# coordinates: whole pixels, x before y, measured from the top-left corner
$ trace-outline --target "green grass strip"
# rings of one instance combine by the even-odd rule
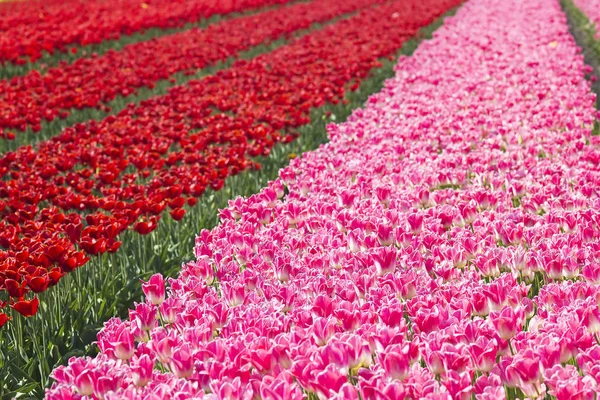
[[[372,70],[369,78],[362,81],[358,90],[346,94],[347,104],[329,105],[313,110],[310,123],[298,129],[299,138],[288,144],[277,144],[268,157],[257,158],[263,168],[259,170],[249,170],[228,178],[224,187],[218,192],[208,190],[194,207],[188,209],[184,220],[178,223],[166,216],[155,231],[145,237],[128,230],[119,237],[123,244],[116,254],[107,254],[94,258],[83,267],[64,277],[57,286],[40,295],[40,308],[35,318],[16,318],[0,332],[0,387],[6,394],[2,398],[11,398],[20,390],[35,398],[43,396],[43,388],[49,385],[49,374],[55,366],[66,363],[71,356],[95,355],[97,350],[93,342],[104,321],[114,316],[125,317],[133,302],[142,300],[143,296],[139,279],[145,279],[157,272],[173,277],[177,276],[182,263],[193,258],[195,236],[203,229],[210,229],[218,224],[218,210],[226,207],[229,200],[238,196],[249,196],[259,191],[278,176],[278,171],[287,165],[292,158],[314,149],[327,142],[326,124],[344,122],[354,109],[361,107],[369,96],[381,90],[385,80],[393,76],[396,60],[382,59],[382,66]],[[421,29],[416,37],[406,42],[397,54],[410,56],[422,41],[431,37],[434,31],[442,25],[445,18],[456,13],[455,8],[428,26]]]
[[[582,49],[586,64],[590,65],[594,70],[593,74],[596,76],[597,80],[592,83],[592,90],[596,95],[596,108],[600,110],[600,40],[595,39],[598,27],[574,4],[572,0],[561,0],[561,4],[567,16],[569,28],[577,43]],[[600,121],[596,120],[592,133],[594,135],[600,135]]]

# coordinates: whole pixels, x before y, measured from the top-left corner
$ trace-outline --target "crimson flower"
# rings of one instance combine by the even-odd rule
[[[30,317],[36,314],[39,306],[39,301],[37,297],[35,297],[31,300],[25,300],[24,298],[20,298],[16,303],[10,305],[10,307],[17,311],[22,315],[26,317]]]

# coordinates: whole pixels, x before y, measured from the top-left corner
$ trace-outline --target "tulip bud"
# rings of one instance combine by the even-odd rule
[[[181,301],[172,297],[170,297],[163,302],[160,306],[160,313],[162,318],[165,323],[170,324],[174,323],[177,319],[178,310],[181,305]]]
[[[313,328],[313,337],[318,346],[324,346],[335,333],[335,324],[332,319],[322,318],[317,318],[313,323],[312,330]]]
[[[174,349],[174,351],[169,364],[174,375],[179,378],[187,378],[191,376],[193,372],[194,363],[193,357],[190,350],[189,345],[185,344],[178,348]]]
[[[394,379],[398,380],[403,381],[407,378],[409,371],[410,366],[408,357],[400,351],[393,351],[383,354],[383,366],[388,376]]]
[[[151,380],[154,363],[148,355],[144,354],[137,360],[133,363],[131,367],[132,371],[132,378],[135,385],[141,387],[145,386]]]
[[[105,395],[111,392],[115,392],[118,388],[119,384],[119,380],[109,376],[102,376],[94,381],[94,392],[95,396],[101,399],[104,399]]]
[[[118,335],[116,341],[111,341],[111,343],[114,347],[114,352],[116,357],[123,360],[127,360],[131,358],[134,354],[134,339],[132,334],[127,328],[123,328]]]
[[[155,274],[150,277],[148,282],[142,281],[142,288],[145,295],[149,303],[154,305],[158,305],[162,303],[165,299],[165,284],[163,276],[160,274]]]
[[[164,337],[157,342],[154,341],[153,348],[156,353],[158,360],[163,364],[168,364],[172,356],[173,352],[173,347],[176,343],[172,337],[166,336],[168,337]]]
[[[500,338],[507,340],[511,339],[515,335],[521,324],[520,323],[516,314],[515,313],[513,308],[509,306],[506,306],[498,313],[495,312],[490,314],[491,320]]]
[[[94,392],[94,385],[95,375],[91,369],[85,369],[75,377],[75,384],[77,392],[83,396],[91,396]]]

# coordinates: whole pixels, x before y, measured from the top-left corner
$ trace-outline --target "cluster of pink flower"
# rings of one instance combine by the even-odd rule
[[[585,13],[590,20],[596,25],[597,37],[600,40],[600,0],[575,0],[574,2],[577,7],[581,9],[581,11]]]
[[[52,374],[56,382],[46,395],[49,399],[93,398],[245,398],[292,399],[310,397],[343,399],[464,398],[492,399],[554,396],[559,399],[592,398],[600,391],[600,310],[600,139],[590,135],[595,111],[583,59],[570,34],[557,0],[471,0],[410,58],[401,59],[395,77],[345,124],[329,126],[330,143],[296,161],[262,192],[247,199],[235,199],[221,214],[221,224],[211,231],[202,231],[196,241],[195,260],[185,265],[178,279],[171,280],[168,297],[162,276],[156,275],[143,285],[147,303],[137,304],[127,321],[111,319],[97,338],[101,353],[95,358],[75,358]]]

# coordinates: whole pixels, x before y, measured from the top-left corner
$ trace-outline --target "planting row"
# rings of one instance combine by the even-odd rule
[[[61,276],[86,263],[88,256],[117,251],[119,245],[118,234],[131,227],[140,234],[147,234],[156,228],[163,212],[168,208],[171,218],[179,221],[185,214],[185,204],[193,205],[206,188],[220,189],[226,177],[248,168],[260,166],[251,157],[268,154],[275,142],[294,139],[290,129],[308,123],[311,109],[342,100],[350,82],[355,87],[377,64],[380,57],[393,55],[410,36],[458,3],[458,0],[397,1],[376,7],[368,8],[353,17],[301,38],[275,51],[252,60],[238,62],[232,68],[182,87],[173,88],[167,95],[153,98],[102,121],[65,129],[63,133],[33,149],[28,146],[6,154],[0,161],[0,245],[7,250],[0,251],[0,288],[11,296],[12,307],[25,316],[35,314],[38,305],[36,299],[27,300],[23,297],[30,292],[38,293],[57,283]]]
[[[189,22],[194,22],[218,14],[225,14],[268,5],[285,3],[287,0],[181,0],[166,3],[154,0],[121,0],[109,3],[99,0],[86,1],[78,0],[53,0],[35,1],[20,1],[0,4],[0,64],[7,62],[21,64],[39,59],[43,52],[65,51],[67,45],[75,44],[80,45],[96,44],[106,40],[118,39],[122,34],[129,34],[153,27],[164,28],[181,26]]]
[[[401,59],[394,79],[346,124],[329,127],[331,143],[295,161],[262,192],[247,199],[235,199],[221,214],[221,224],[212,231],[202,231],[196,240],[196,260],[185,265],[178,279],[170,280],[168,297],[160,274],[142,284],[147,302],[135,306],[127,320],[111,319],[97,338],[101,353],[95,358],[74,358],[54,372],[55,385],[47,394],[48,399],[91,398],[253,398],[292,399],[296,398],[379,399],[423,398],[464,399],[540,398],[593,399],[599,391],[600,271],[600,140],[590,135],[595,111],[583,59],[569,32],[557,0],[471,0],[410,58]]]
[[[111,51],[99,57],[80,58],[72,64],[55,67],[42,74],[35,70],[24,76],[0,81],[0,107],[4,110],[0,118],[0,129],[5,128],[4,136],[10,138],[15,134],[6,128],[25,130],[29,126],[34,131],[39,131],[43,120],[50,121],[56,118],[66,118],[70,110],[99,106],[106,109],[105,104],[119,96],[126,97],[134,93],[136,89],[144,86],[153,88],[156,81],[167,79],[177,72],[192,74],[203,68],[225,60],[243,50],[272,41],[282,36],[349,12],[378,3],[383,0],[355,0],[347,2],[339,2],[328,0],[316,0],[277,9],[251,16],[233,19],[211,26],[204,30],[194,29],[154,40],[132,44],[117,52]]]
[[[600,40],[600,0],[574,0],[574,4],[579,7],[582,12],[584,12],[591,22],[595,24],[596,26],[597,39]]]

